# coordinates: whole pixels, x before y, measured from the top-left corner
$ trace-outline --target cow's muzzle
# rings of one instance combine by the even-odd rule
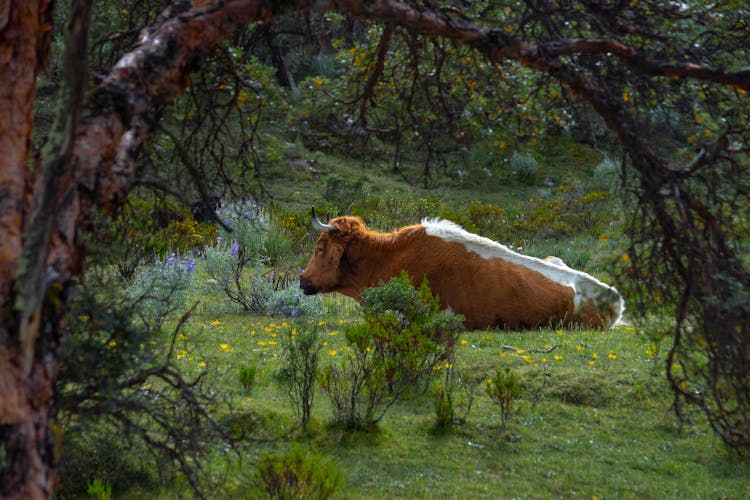
[[[309,281],[301,277],[300,278],[300,287],[305,295],[313,295],[317,293],[318,293],[318,289],[312,285]]]

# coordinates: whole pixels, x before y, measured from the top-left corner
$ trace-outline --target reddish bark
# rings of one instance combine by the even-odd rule
[[[18,264],[22,241],[21,231],[23,198],[28,180],[27,164],[29,160],[33,105],[35,98],[35,80],[47,57],[51,28],[50,20],[51,10],[50,0],[6,1],[0,2],[0,117],[0,207],[0,262],[0,306],[7,304],[11,295],[13,280]]]

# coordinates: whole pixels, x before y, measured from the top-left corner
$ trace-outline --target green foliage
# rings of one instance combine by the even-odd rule
[[[300,446],[296,446],[289,452],[279,455],[268,454],[260,462],[257,469],[259,481],[269,498],[277,500],[291,500],[303,498],[312,498],[324,500],[332,497],[344,482],[344,477],[339,468],[334,462]]]
[[[427,387],[434,373],[445,365],[452,366],[454,349],[458,334],[462,327],[462,317],[440,309],[437,297],[433,296],[425,280],[418,290],[414,289],[407,274],[403,273],[380,287],[370,288],[363,293],[362,307],[365,321],[348,327],[345,334],[349,349],[341,353],[342,363],[329,365],[322,370],[319,382],[333,404],[335,421],[350,429],[371,429],[405,391],[411,388]]]
[[[308,296],[303,294],[298,286],[292,285],[288,288],[273,292],[269,295],[267,306],[267,314],[274,317],[293,318],[317,318],[323,315],[325,311],[322,297],[319,295]]]
[[[151,331],[158,331],[166,320],[175,316],[184,310],[188,292],[194,284],[195,259],[189,254],[181,257],[173,254],[165,259],[156,257],[153,263],[143,264],[137,268],[134,278],[128,285],[126,295],[145,328]]]
[[[538,164],[536,160],[531,154],[525,153],[520,153],[518,151],[514,152],[509,161],[513,176],[519,184],[530,186],[536,184],[537,180]]]
[[[319,360],[319,352],[322,346],[321,334],[318,325],[313,322],[297,322],[296,327],[288,331],[285,341],[284,360],[282,371],[284,378],[283,382],[287,386],[288,394],[303,429],[307,426],[311,413],[314,397],[315,382]]]
[[[522,388],[519,376],[508,366],[504,366],[504,370],[497,370],[493,378],[487,380],[486,392],[500,409],[501,423],[501,428],[504,430],[512,413],[518,409],[518,404],[517,400],[522,392]]]
[[[463,424],[469,416],[474,399],[474,385],[468,382],[468,375],[458,376],[452,365],[445,368],[444,380],[433,388],[433,392],[435,415],[435,429],[441,431],[449,429],[455,424]]]
[[[256,383],[257,375],[257,365],[242,365],[239,370],[238,376],[240,383],[243,387],[248,395],[252,390]]]
[[[613,160],[606,158],[595,167],[593,174],[595,185],[600,189],[607,191],[615,191],[620,184],[620,168]]]
[[[159,315],[159,323],[143,319],[151,312],[144,306],[154,294],[133,299],[133,289],[124,289],[119,279],[110,275],[108,266],[91,266],[70,304],[68,320],[65,326],[66,348],[56,388],[56,407],[62,435],[63,477],[71,491],[81,491],[92,476],[111,481],[114,490],[120,491],[131,485],[134,478],[142,478],[142,483],[150,484],[152,471],[185,479],[198,491],[201,480],[200,463],[207,450],[230,444],[232,440],[209,413],[209,408],[218,408],[216,392],[207,386],[201,370],[183,370],[182,359],[191,358],[189,339],[180,332],[188,313],[177,319],[170,293],[184,293],[177,287],[166,287],[159,303],[154,303],[153,308],[168,307],[172,316]],[[160,327],[168,321],[176,323],[170,334]]]
[[[265,264],[269,259],[266,252],[269,230],[269,221],[263,211],[253,202],[246,201],[220,207],[218,215],[228,228],[220,228],[216,245],[205,249],[205,265],[206,271],[228,298],[249,312],[264,313],[273,288],[265,275]]]
[[[108,482],[103,481],[97,478],[90,482],[88,486],[87,491],[88,495],[93,499],[98,500],[110,500],[112,497],[112,485]]]
[[[353,179],[347,178],[336,175],[328,175],[323,180],[324,191],[323,195],[324,199],[333,204],[337,213],[346,213],[350,205],[356,201],[367,197],[367,186],[363,178]]]

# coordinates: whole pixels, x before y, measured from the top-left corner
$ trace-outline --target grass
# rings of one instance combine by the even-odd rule
[[[203,295],[173,354],[187,374],[205,373],[217,394],[231,401],[232,413],[218,414],[219,420],[246,430],[250,436],[240,458],[218,452],[204,465],[209,498],[256,498],[265,496],[255,479],[255,466],[266,453],[289,450],[300,444],[338,462],[346,481],[335,498],[671,498],[745,498],[750,488],[750,462],[727,451],[700,414],[686,407],[691,421],[682,425],[676,421],[664,371],[670,340],[654,341],[649,331],[629,325],[605,331],[546,329],[532,332],[466,331],[457,349],[456,369],[476,392],[473,407],[465,423],[439,433],[434,427],[435,415],[431,394],[415,394],[392,407],[373,433],[349,432],[331,424],[331,408],[318,389],[308,429],[302,432],[278,375],[282,359],[284,334],[295,325],[293,321],[242,314],[215,295]],[[276,202],[289,209],[306,213],[312,203],[322,203],[321,178],[330,173],[349,179],[364,179],[370,197],[394,200],[372,209],[365,200],[355,200],[355,213],[379,211],[372,225],[385,230],[403,222],[412,223],[435,204],[430,198],[459,212],[472,201],[502,205],[507,212],[538,197],[539,187],[514,186],[479,190],[454,185],[428,190],[393,180],[385,163],[363,167],[363,162],[315,154],[308,158],[313,170],[281,168],[264,186]],[[614,219],[600,234],[592,230],[567,238],[529,239],[501,242],[524,247],[522,252],[541,257],[552,255],[613,284],[613,263],[619,261],[627,244],[620,233],[622,220]],[[600,158],[588,149],[571,149],[569,142],[551,141],[539,148],[540,177],[552,176],[561,183],[584,181]],[[337,361],[346,348],[343,329],[359,317],[359,305],[343,296],[325,296],[323,364]],[[502,430],[499,410],[485,393],[486,379],[506,365],[520,376],[523,387],[519,410]],[[191,493],[184,484],[153,491],[135,480],[129,490],[113,492],[116,498],[181,498]],[[253,390],[248,393],[239,379],[242,366],[257,368]],[[289,157],[307,156],[300,146],[290,146]]]
[[[330,410],[324,396],[318,391],[307,433],[298,429],[292,408],[276,376],[282,356],[282,336],[294,323],[278,319],[221,313],[210,308],[194,317],[183,341],[190,354],[179,358],[189,372],[205,370],[216,386],[252,424],[254,434],[264,440],[250,446],[241,466],[231,465],[226,477],[209,491],[212,498],[257,497],[263,493],[253,481],[253,465],[265,452],[291,449],[297,442],[337,461],[346,479],[336,498],[463,498],[473,495],[486,498],[612,497],[647,498],[686,496],[692,498],[743,498],[750,487],[750,463],[728,452],[697,413],[691,425],[678,425],[671,409],[672,400],[663,373],[665,346],[658,346],[638,329],[627,325],[606,331],[564,330],[549,329],[531,332],[474,331],[463,334],[455,366],[475,388],[474,406],[466,422],[446,432],[434,432],[434,413],[431,395],[414,395],[392,408],[374,433],[348,432],[330,424]],[[522,378],[521,410],[513,415],[505,431],[501,430],[499,411],[484,391],[485,380],[500,366],[509,366]],[[326,344],[320,353],[323,364],[335,360],[346,347],[341,330],[358,316],[358,307],[348,299],[332,296],[325,301],[334,313],[322,324]],[[248,395],[240,383],[239,370],[242,365],[257,365],[258,372],[254,391]],[[162,498],[180,497],[165,491]],[[218,463],[225,459],[217,453]]]

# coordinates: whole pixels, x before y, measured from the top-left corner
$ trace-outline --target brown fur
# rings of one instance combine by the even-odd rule
[[[366,228],[361,219],[353,217],[338,217],[329,222],[339,230],[321,234],[316,244],[314,255],[300,277],[301,288],[308,294],[320,292],[338,292],[360,300],[362,290],[388,280],[406,269],[416,287],[426,277],[433,292],[438,295],[442,307],[464,315],[466,327],[474,329],[500,327],[514,329],[533,328],[546,325],[588,324],[587,318],[574,318],[573,289],[555,282],[535,271],[497,258],[487,259],[468,251],[462,244],[443,240],[427,234],[421,225],[407,226],[391,233],[377,233]]]

